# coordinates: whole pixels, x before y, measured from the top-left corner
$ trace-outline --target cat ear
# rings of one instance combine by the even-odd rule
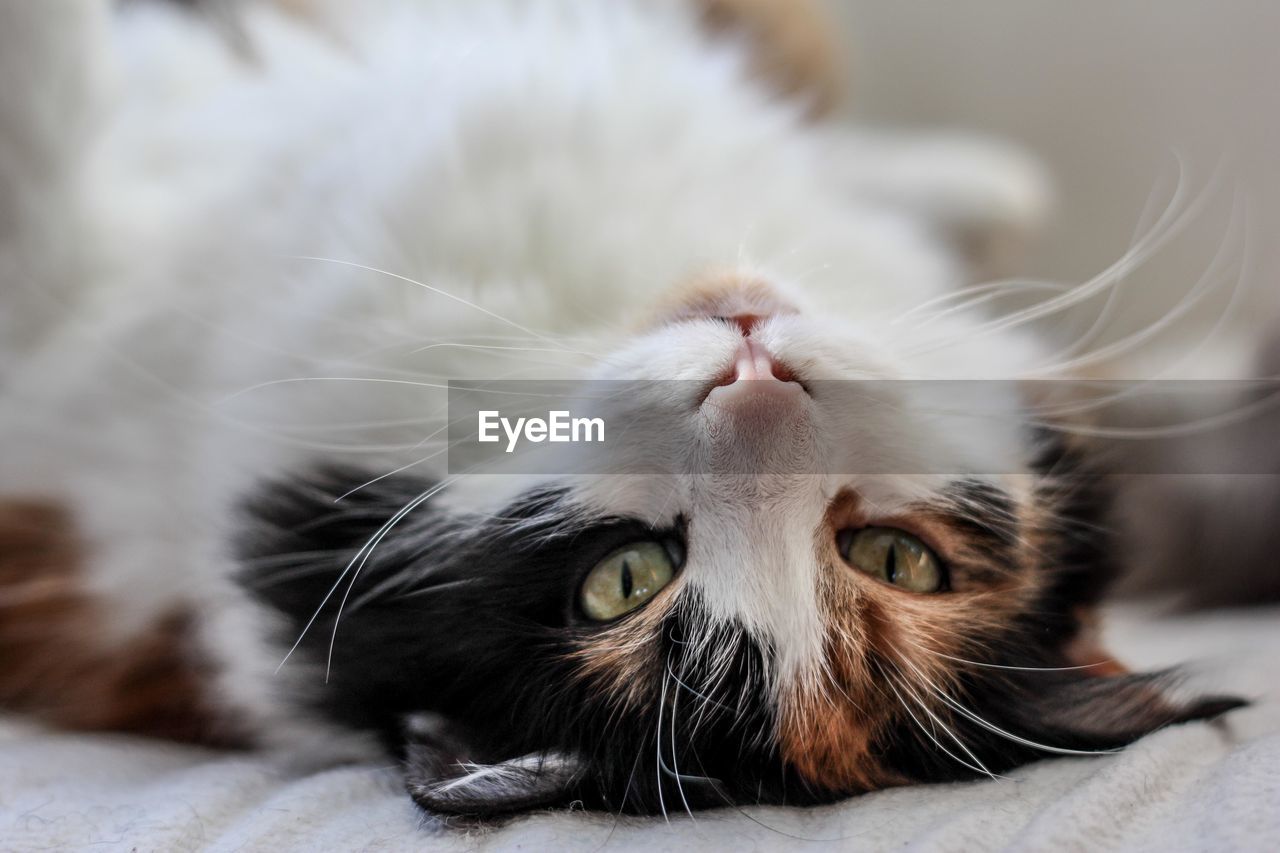
[[[583,774],[581,762],[559,754],[533,754],[495,764],[460,763],[448,767],[448,775],[438,775],[442,769],[437,755],[423,752],[424,747],[414,746],[408,750],[405,779],[409,794],[419,806],[431,813],[483,817],[506,815],[534,808],[561,804],[569,801]]]
[[[1216,695],[1179,698],[1170,692],[1176,680],[1172,673],[1108,675],[1089,674],[1085,672],[1066,675],[1049,683],[1042,679],[1026,680],[1023,695],[1029,698],[1015,712],[1016,720],[1010,721],[1012,730],[1039,744],[1057,749],[1078,750],[1107,750],[1122,747],[1152,732],[1173,724],[1211,719],[1248,704],[1242,698]]]

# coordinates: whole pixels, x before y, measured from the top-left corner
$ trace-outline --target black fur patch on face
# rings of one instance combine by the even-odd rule
[[[708,629],[708,616],[693,596],[684,596],[663,619],[652,650],[655,677],[643,686],[644,701],[632,709],[582,677],[574,653],[603,628],[579,617],[573,604],[586,571],[625,542],[671,535],[622,518],[580,520],[557,491],[530,493],[493,517],[449,515],[423,498],[434,486],[405,476],[383,479],[338,502],[334,499],[368,479],[365,473],[332,469],[268,486],[247,506],[253,526],[242,543],[243,585],[286,618],[280,654],[302,637],[289,665],[308,665],[306,702],[339,724],[376,732],[407,761],[411,793],[430,809],[489,814],[578,800],[592,807],[648,813],[745,801],[784,801],[791,787],[771,744],[774,722],[764,683],[767,653],[731,624]],[[447,738],[406,730],[405,718],[427,710],[449,722]],[[421,500],[368,554],[361,550],[399,510]]]
[[[409,794],[429,811],[484,817],[579,802],[590,808],[646,813],[751,803],[800,804],[832,801],[851,792],[810,785],[778,754],[778,712],[766,676],[772,654],[734,623],[715,623],[691,589],[674,589],[662,612],[639,610],[621,620],[644,616],[654,620],[638,651],[628,696],[584,674],[583,649],[602,644],[607,626],[589,623],[574,606],[581,581],[596,562],[627,542],[682,536],[680,530],[656,530],[629,518],[585,517],[562,490],[529,492],[495,515],[454,515],[432,502],[433,483],[402,475],[386,477],[338,499],[369,479],[364,471],[330,469],[266,486],[246,507],[250,524],[241,544],[243,586],[285,618],[279,640],[281,656],[298,641],[288,666],[304,665],[302,701],[341,725],[378,733],[405,762]],[[941,781],[1003,771],[1054,751],[1103,750],[1121,746],[1164,724],[1213,716],[1241,703],[1217,696],[1182,705],[1163,698],[1158,676],[1099,677],[1087,671],[1043,669],[1066,666],[1064,647],[1080,626],[1074,608],[1097,600],[1109,570],[1108,547],[1097,523],[1105,492],[1079,471],[1066,479],[1068,454],[1058,456],[1039,496],[1054,522],[1041,527],[1038,564],[1020,569],[1046,573],[1041,596],[986,644],[985,666],[956,663],[946,701],[915,685],[935,708],[930,734],[899,708],[867,754],[891,780]],[[1023,530],[1010,529],[1007,497],[975,486],[953,497],[1004,521],[971,520],[974,549],[988,560],[1007,560]],[[409,723],[424,715],[437,722],[429,727]],[[894,701],[884,684],[870,688]]]
[[[945,518],[945,523],[963,539],[964,545],[956,565],[951,566],[953,574],[962,574],[962,581],[971,585],[993,585],[999,582],[1018,547],[1018,508],[1010,495],[994,485],[978,480],[961,480],[947,488],[936,503]]]
[[[1040,478],[1035,500],[1047,508],[1057,526],[1050,555],[1053,583],[1048,592],[1048,603],[1055,612],[1098,604],[1118,575],[1117,550],[1109,524],[1114,488],[1108,477],[1099,471],[1084,449],[1062,434],[1044,430],[1037,437],[1038,454],[1032,466]]]
[[[530,494],[492,518],[453,516],[435,506],[428,497],[438,484],[409,477],[386,477],[340,500],[336,498],[369,479],[364,472],[330,469],[265,487],[248,506],[253,526],[242,542],[242,584],[288,619],[280,640],[287,649],[301,636],[296,653],[316,670],[314,703],[336,721],[398,738],[402,715],[430,709],[466,721],[480,731],[501,731],[514,713],[514,696],[541,683],[533,665],[562,651],[560,633],[571,629],[570,607],[579,575],[616,546],[653,534],[639,524],[608,518],[585,529],[554,510],[564,496],[551,490]],[[389,520],[417,501],[417,505],[388,529]]]
[[[1017,508],[1010,494],[994,485],[977,479],[965,479],[952,484],[944,493],[943,498],[954,506],[952,522],[963,529],[971,543],[987,549],[994,553],[1005,552],[1015,547],[1017,534],[1016,515]]]

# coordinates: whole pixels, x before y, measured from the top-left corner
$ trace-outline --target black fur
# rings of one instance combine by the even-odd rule
[[[656,659],[671,670],[655,672],[647,712],[621,712],[607,695],[575,679],[569,655],[583,636],[599,629],[578,619],[573,604],[582,575],[618,545],[640,538],[676,535],[617,518],[564,524],[554,511],[564,495],[550,491],[526,497],[495,518],[458,518],[425,502],[374,550],[352,588],[328,659],[336,612],[353,575],[342,571],[391,515],[433,487],[408,477],[385,478],[336,503],[335,498],[368,478],[363,472],[330,470],[266,487],[248,508],[255,532],[244,541],[242,583],[287,618],[280,647],[287,650],[318,611],[293,657],[312,670],[309,703],[337,722],[377,733],[410,761],[410,789],[422,803],[436,808],[457,801],[432,796],[432,781],[442,770],[437,747],[405,733],[404,720],[415,712],[430,711],[450,719],[470,761],[489,764],[532,754],[568,756],[580,767],[555,802],[580,800],[594,807],[643,812],[756,800],[781,801],[792,787],[766,737],[774,727],[763,684],[764,653],[740,631],[726,626],[704,647],[729,664],[720,670],[688,643],[689,625],[706,623],[696,601],[683,601],[662,626]],[[529,806],[527,790],[512,800],[489,803],[489,813]],[[659,701],[664,681],[669,702]]]
[[[592,808],[645,813],[747,803],[818,804],[850,794],[808,785],[780,757],[773,742],[776,710],[763,677],[771,654],[734,625],[718,625],[708,639],[706,610],[693,594],[684,594],[654,636],[653,672],[637,673],[644,701],[631,708],[582,678],[572,654],[601,629],[576,612],[577,589],[586,572],[613,549],[636,538],[680,538],[682,530],[656,530],[623,518],[584,518],[560,490],[529,493],[494,517],[453,516],[428,498],[435,484],[404,475],[382,478],[338,500],[368,478],[358,470],[330,469],[266,486],[247,508],[251,533],[243,540],[243,585],[286,618],[279,640],[282,653],[302,637],[289,665],[308,667],[310,691],[299,699],[345,726],[378,733],[405,761],[408,792],[428,810],[486,816],[578,801]],[[1158,676],[1103,678],[1078,670],[1015,670],[958,664],[959,687],[949,693],[963,709],[935,703],[936,714],[965,745],[962,749],[938,728],[932,735],[954,754],[997,773],[1047,754],[1042,748],[1010,740],[974,718],[1047,747],[1072,750],[1111,750],[1166,724],[1217,715],[1242,703],[1218,696],[1181,706],[1163,699]],[[1105,493],[1071,454],[1061,448],[1045,461],[1042,496],[1059,510],[1040,565],[1002,568],[1048,573],[1043,598],[999,637],[985,638],[987,664],[1034,668],[1066,666],[1063,648],[1078,628],[1076,606],[1094,602],[1105,586],[1109,546],[1095,520],[1105,511]],[[948,754],[901,710],[872,751],[884,768],[913,781],[939,781],[980,775]],[[993,522],[968,519],[975,561],[1012,561],[1016,538],[1008,496],[964,483],[953,497],[985,507]],[[369,554],[361,551],[400,509],[418,503]],[[887,658],[878,660],[887,703],[891,679],[906,676]],[[429,731],[406,723],[422,711],[443,722]],[[469,766],[511,762],[499,772],[476,772]]]

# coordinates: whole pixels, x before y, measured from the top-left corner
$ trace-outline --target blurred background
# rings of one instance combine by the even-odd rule
[[[1204,206],[1179,234],[1129,275],[1098,330],[1097,346],[1122,340],[1175,313],[1159,336],[1095,369],[1095,375],[1208,377],[1280,376],[1280,5],[1270,0],[967,0],[962,4],[914,0],[825,0],[850,50],[848,114],[859,121],[912,128],[972,130],[1016,142],[1044,163],[1056,187],[1052,218],[1015,272],[1070,284],[1086,280],[1115,263],[1170,203],[1181,180],[1185,200],[1205,192]],[[1200,604],[1280,600],[1280,535],[1272,521],[1280,515],[1280,484],[1275,477],[1195,477],[1128,477],[1119,495],[1117,523],[1124,531],[1127,592],[1189,591]],[[1234,429],[1189,435],[1156,449],[1120,440],[1121,452],[1221,459],[1241,470],[1275,471],[1280,465],[1280,415],[1270,414]],[[1106,300],[1097,300],[1050,319],[1046,332],[1069,342],[1091,329]],[[1204,276],[1220,251],[1221,275]],[[1214,285],[1194,298],[1201,279]]]
[[[967,0],[962,4],[917,0],[825,0],[851,45],[849,113],[861,120],[910,127],[973,130],[1018,142],[1045,163],[1057,187],[1054,217],[1017,272],[1072,283],[1086,280],[1119,259],[1130,245],[1149,205],[1148,226],[1171,198],[1180,172],[1190,195],[1208,187],[1213,197],[1187,229],[1131,276],[1102,335],[1111,341],[1149,325],[1174,308],[1194,287],[1221,246],[1242,260],[1214,291],[1199,301],[1154,346],[1134,355],[1139,367],[1165,362],[1169,352],[1205,338],[1227,306],[1237,281],[1243,289],[1230,316],[1191,367],[1212,376],[1250,361],[1260,332],[1280,316],[1280,125],[1280,4],[1269,0],[1084,0]],[[1230,226],[1233,193],[1238,193],[1247,221],[1247,243],[1233,245]],[[1096,304],[1058,323],[1078,330],[1088,327],[1101,304]]]

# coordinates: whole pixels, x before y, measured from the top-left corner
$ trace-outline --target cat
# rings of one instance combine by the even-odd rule
[[[995,775],[1046,755],[1107,753],[1165,725],[1212,718],[1242,704],[1232,697],[1175,698],[1162,675],[1130,674],[1098,645],[1095,609],[1113,571],[1114,547],[1100,525],[1109,500],[1084,444],[1031,422],[1015,380],[1036,376],[1048,353],[1029,332],[956,301],[995,246],[1034,226],[1045,197],[1039,172],[1013,151],[972,139],[863,133],[825,116],[834,78],[815,6],[764,2],[515,2],[242,3],[232,14],[234,38],[172,5],[49,0],[1,9],[0,272],[4,277],[0,457],[0,702],[70,728],[127,730],[204,743],[282,750],[318,763],[396,754],[412,798],[430,812],[487,817],[570,803],[637,814],[753,803],[817,804],[889,786]],[[657,402],[662,428],[636,438],[648,468],[612,476],[451,471],[446,450],[448,380],[665,381]],[[956,429],[897,380],[991,380],[993,415],[981,429]],[[880,408],[828,390],[853,380],[878,382]],[[742,458],[780,463],[768,474],[717,467]],[[713,460],[695,472],[664,461],[686,452]],[[858,460],[893,460],[882,473],[858,473]]]

